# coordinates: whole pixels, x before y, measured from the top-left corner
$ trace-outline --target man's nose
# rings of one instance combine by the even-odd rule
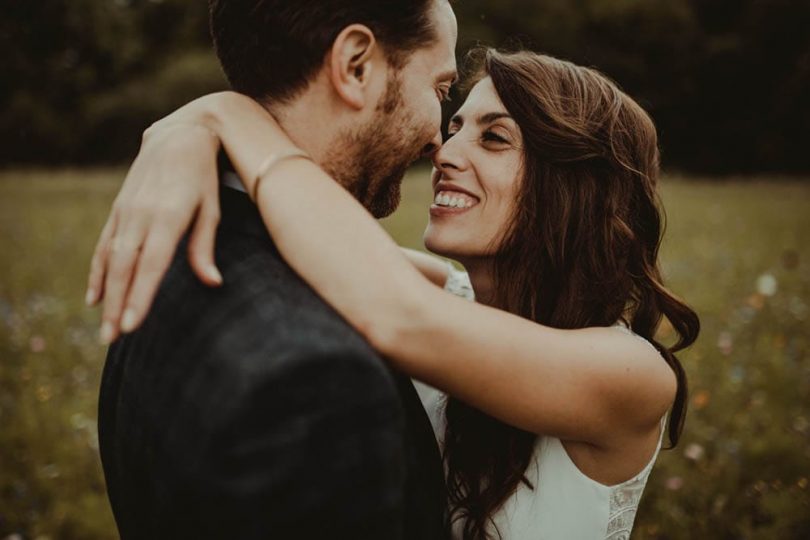
[[[442,142],[442,137],[441,130],[435,134],[433,138],[423,149],[422,153],[422,157],[432,159],[436,152],[441,148]]]

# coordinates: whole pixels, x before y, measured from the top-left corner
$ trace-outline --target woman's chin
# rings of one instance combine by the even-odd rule
[[[441,237],[434,232],[429,225],[423,237],[424,246],[430,252],[443,257],[452,257],[452,250],[450,245],[446,241],[442,241]]]
[[[437,234],[438,231],[433,230],[429,225],[423,238],[425,248],[430,252],[443,257],[455,260],[459,260],[470,256],[469,250],[469,246],[465,246],[464,242],[454,239],[449,238],[445,235]]]

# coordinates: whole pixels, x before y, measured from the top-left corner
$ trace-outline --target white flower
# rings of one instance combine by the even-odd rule
[[[687,458],[693,461],[698,461],[703,457],[704,453],[704,449],[700,444],[693,443],[686,447],[684,454]]]
[[[756,288],[759,293],[765,296],[773,296],[776,292],[778,287],[778,283],[776,279],[772,274],[767,273],[762,275],[757,279]]]

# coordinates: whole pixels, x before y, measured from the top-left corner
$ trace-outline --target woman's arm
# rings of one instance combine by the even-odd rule
[[[214,241],[219,218],[218,174],[216,160],[220,145],[219,137],[207,126],[217,125],[215,112],[225,102],[229,102],[231,109],[243,110],[247,115],[233,115],[227,120],[232,128],[232,145],[240,148],[250,143],[252,123],[243,126],[238,120],[248,115],[271,126],[276,126],[275,120],[253,101],[242,96],[235,101],[228,91],[199,98],[152,125],[144,134],[139,155],[133,164],[117,197],[96,247],[89,274],[86,301],[87,305],[96,305],[104,296],[105,306],[102,340],[109,343],[118,336],[117,328],[126,296],[137,299],[144,311],[137,317],[131,313],[121,325],[129,332],[139,325],[175,250],[177,241],[193,223],[193,228],[188,247],[188,256],[191,268],[203,283],[210,286],[222,285],[222,277],[214,262]],[[448,264],[438,258],[419,251],[403,248],[404,253],[423,275],[442,288],[448,279]],[[133,267],[138,254],[134,248],[127,254],[127,246],[143,250],[138,260],[145,262],[135,274],[136,278],[128,290],[123,286],[129,282],[125,272]],[[117,248],[126,256],[110,261],[110,251]],[[146,234],[148,222],[158,223],[155,234]],[[141,226],[127,225],[128,218]]]
[[[674,397],[675,379],[668,366],[645,344],[612,329],[596,328],[566,331],[547,328],[508,313],[462,300],[436,287],[417,270],[370,214],[318,166],[305,160],[283,160],[264,175],[258,190],[258,206],[279,250],[293,268],[377,348],[405,372],[436,387],[505,422],[533,432],[610,447],[655,427]],[[255,192],[256,172],[270,149],[280,153],[294,151],[295,147],[259,106],[245,103],[243,96],[229,95],[205,122],[220,138],[249,192]],[[127,304],[140,318],[145,310],[135,294]]]
[[[446,284],[449,276],[449,264],[441,259],[421,251],[405,248],[401,248],[408,259],[419,271],[423,276],[436,285],[443,288]]]
[[[379,350],[404,371],[512,425],[529,431],[603,445],[655,429],[674,398],[675,378],[669,367],[647,344],[612,329],[555,330],[499,310],[462,300],[435,287],[406,260],[399,248],[367,211],[316,164],[303,160],[287,160],[270,170],[259,185],[257,202],[266,225],[287,262]],[[213,125],[250,192],[255,192],[255,172],[268,148],[291,151],[291,144],[279,129],[266,133],[258,121],[252,134],[253,146],[230,146],[234,135],[224,122],[215,121]],[[229,119],[234,112],[225,107],[220,114]]]

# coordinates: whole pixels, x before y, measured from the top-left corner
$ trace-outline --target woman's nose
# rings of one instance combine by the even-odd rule
[[[432,160],[435,168],[441,171],[451,169],[464,170],[466,161],[458,145],[455,141],[457,137],[453,136],[448,138],[432,155]]]

